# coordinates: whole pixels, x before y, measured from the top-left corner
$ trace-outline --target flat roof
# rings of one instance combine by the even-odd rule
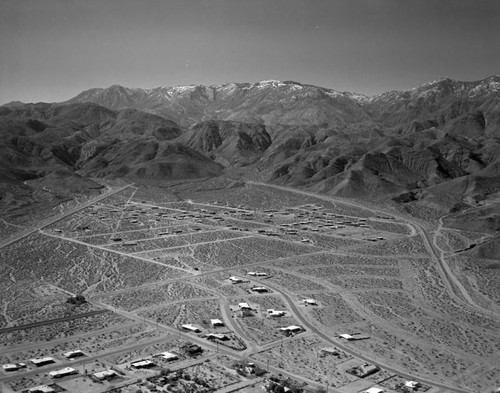
[[[66,357],[70,357],[76,355],[84,355],[84,354],[81,350],[77,349],[79,350],[75,350],[63,353],[63,356]]]
[[[155,364],[152,361],[148,360],[142,360],[140,361],[139,361],[131,363],[131,366],[136,367],[143,367],[153,365]]]
[[[200,328],[192,324],[182,324],[184,325],[180,325],[184,328],[190,330],[197,331],[201,330]]]
[[[52,376],[56,376],[69,374],[77,372],[76,371],[76,370],[70,367],[68,367],[58,370],[49,372],[49,375]]]
[[[36,358],[30,359],[31,362],[35,364],[40,363],[51,362],[55,362],[55,360],[51,357],[46,357],[42,358]]]
[[[35,392],[50,393],[54,392],[54,389],[47,385],[42,385],[28,389],[28,392]]]
[[[178,357],[179,356],[173,353],[167,352],[163,352],[161,353],[160,353],[156,356],[160,356],[167,360],[173,359],[177,359]]]
[[[291,325],[291,326],[279,328],[282,330],[302,330],[302,327],[294,325]]]
[[[93,374],[96,378],[101,379],[115,375],[117,375],[117,372],[113,370],[103,370],[105,371],[98,372]]]
[[[4,370],[7,369],[13,369],[13,368],[17,369],[20,367],[16,364],[4,364],[6,365],[2,365],[2,367]]]

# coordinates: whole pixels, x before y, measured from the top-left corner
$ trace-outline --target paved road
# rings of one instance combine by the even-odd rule
[[[4,333],[8,333],[13,331],[22,330],[38,327],[46,325],[78,319],[86,317],[93,316],[109,312],[109,310],[95,310],[88,312],[70,316],[53,319],[27,324],[16,326],[9,327],[0,329],[0,334]]]

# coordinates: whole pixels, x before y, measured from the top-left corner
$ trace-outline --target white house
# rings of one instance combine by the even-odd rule
[[[142,360],[140,361],[139,361],[131,363],[131,366],[138,369],[141,368],[155,367],[155,363],[150,360]]]
[[[48,385],[41,385],[39,386],[28,389],[28,392],[31,393],[51,393],[56,391]]]
[[[92,374],[95,375],[93,376],[100,380],[108,379],[118,375],[116,371],[109,369],[111,370],[106,370]]]
[[[317,305],[317,301],[315,299],[309,298],[310,299],[305,299],[303,300],[304,304],[309,305]]]
[[[364,393],[384,393],[384,389],[379,388],[375,387],[370,387],[370,388],[363,391],[361,392]]]
[[[30,360],[35,366],[40,367],[48,364],[55,363],[55,360],[51,357],[46,357],[42,358],[38,358],[30,359]]]
[[[235,276],[231,276],[230,278],[229,276],[229,280],[234,284],[241,283],[245,282],[240,278]]]
[[[20,368],[19,367],[17,364],[4,364],[6,365],[2,365],[2,369],[7,372],[16,371]]]
[[[211,323],[212,327],[224,326],[224,323],[219,319],[211,319]]]
[[[177,360],[179,356],[173,353],[167,352],[163,352],[156,355],[154,356],[158,356],[161,357],[166,360],[169,361]]]
[[[195,332],[200,332],[201,330],[200,328],[192,324],[183,324],[182,327],[183,328],[187,330],[189,330]]]
[[[294,333],[302,331],[303,329],[302,327],[294,325],[291,325],[287,327],[278,328],[282,331],[287,332],[292,332]]]
[[[266,276],[269,274],[262,272],[249,272],[246,274],[253,276]]]
[[[261,286],[259,287],[255,287],[251,288],[251,291],[260,293],[269,292],[269,290],[265,287]]]
[[[49,376],[50,376],[53,378],[59,378],[70,375],[78,373],[78,371],[70,367],[67,367],[62,369],[49,372]]]
[[[243,303],[239,303],[238,306],[240,310],[241,310],[245,309],[250,310],[251,308],[248,303],[244,302]]]
[[[285,315],[286,313],[287,312],[282,310],[268,309],[267,312],[267,316],[270,317],[280,317]]]
[[[78,357],[85,356],[85,354],[80,350],[73,350],[75,351],[71,351],[61,354],[65,357],[69,359],[75,358]]]

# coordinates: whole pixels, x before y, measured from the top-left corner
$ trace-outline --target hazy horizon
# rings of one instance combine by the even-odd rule
[[[359,0],[347,1],[325,0],[258,0],[247,2],[238,0],[186,1],[135,0],[86,1],[66,0],[0,0],[0,104],[17,100],[25,102],[54,102],[67,100],[84,90],[97,87],[105,88],[115,84],[130,87],[147,88],[195,84],[213,85],[234,82],[254,82],[271,79],[288,80],[371,96],[390,90],[404,90],[432,80],[448,78],[466,81],[480,80],[500,73],[500,50],[498,40],[500,27],[495,17],[500,14],[500,2],[487,0],[482,2],[445,0],[412,1],[408,0]]]

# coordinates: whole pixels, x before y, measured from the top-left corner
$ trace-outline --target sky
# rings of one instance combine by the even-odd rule
[[[369,95],[379,94],[386,91],[408,89],[429,81],[447,77],[460,80],[478,80],[500,73],[500,1],[493,0],[168,0],[0,0],[0,105],[15,100],[26,102],[51,102],[67,100],[85,89],[118,85],[146,88],[192,84],[218,84],[230,82],[254,82],[271,79],[288,80]]]

